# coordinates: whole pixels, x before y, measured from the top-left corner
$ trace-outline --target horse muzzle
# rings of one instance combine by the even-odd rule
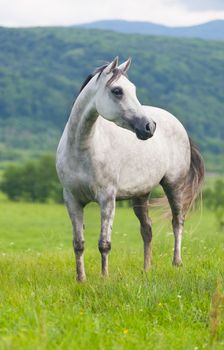
[[[156,129],[156,123],[152,120],[149,121],[149,120],[145,118],[146,117],[140,118],[134,117],[130,123],[130,124],[138,139],[145,140],[146,140],[152,137],[153,136]]]
[[[151,118],[150,120],[145,117],[140,117],[134,116],[131,118],[123,117],[123,122],[122,127],[123,127],[132,131],[136,134],[137,138],[141,140],[146,140],[152,137],[153,136],[156,129],[156,124]]]

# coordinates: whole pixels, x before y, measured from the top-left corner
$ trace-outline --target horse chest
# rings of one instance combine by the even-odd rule
[[[100,194],[102,194],[110,188],[116,186],[116,182],[117,176],[115,169],[98,158],[90,158],[88,162],[81,163],[77,164],[77,165],[74,169],[72,180],[72,188],[74,193],[80,198],[82,197],[85,201],[92,200],[97,200]]]
[[[64,184],[66,188],[70,189],[75,196],[77,198],[83,201],[93,200],[94,195],[93,187],[94,189],[93,182],[93,178],[92,173],[93,172],[89,171],[90,167],[90,163],[87,157],[75,157],[70,155],[70,157],[67,157],[66,160],[61,167],[63,170],[59,173],[61,173],[61,179]]]

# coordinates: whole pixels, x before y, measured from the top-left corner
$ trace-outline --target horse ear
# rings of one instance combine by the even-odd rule
[[[117,67],[118,63],[118,57],[119,56],[115,57],[113,61],[109,64],[108,65],[104,70],[104,73],[108,74],[110,73]]]
[[[119,70],[123,71],[123,73],[126,73],[128,70],[131,64],[131,57],[129,57],[127,61],[126,61],[120,65],[118,67]]]

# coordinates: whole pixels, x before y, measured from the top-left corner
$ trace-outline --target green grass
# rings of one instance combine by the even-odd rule
[[[224,258],[224,234],[218,231],[213,213],[206,211],[201,215],[197,212],[191,215],[187,222],[183,243],[183,256],[184,266],[178,269],[171,267],[173,239],[170,224],[153,212],[154,229],[153,246],[153,267],[148,274],[142,272],[143,259],[142,243],[138,230],[139,225],[131,209],[125,208],[117,209],[113,231],[112,246],[110,257],[110,277],[104,280],[100,275],[100,255],[97,248],[99,229],[99,209],[94,205],[87,207],[85,212],[86,238],[85,262],[88,281],[80,285],[74,279],[74,256],[71,243],[71,226],[64,206],[48,204],[11,203],[1,198],[0,205],[1,225],[0,248],[0,349],[138,349],[191,350],[202,349],[224,349],[223,295]]]

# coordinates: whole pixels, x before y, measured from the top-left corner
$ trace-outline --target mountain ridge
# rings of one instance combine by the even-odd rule
[[[224,20],[215,20],[196,25],[188,26],[181,27],[181,26],[176,27],[168,26],[163,25],[150,22],[134,21],[129,21],[120,19],[122,20],[103,20],[80,24],[76,26],[90,29],[111,30],[117,32],[133,34],[135,33],[142,34],[176,37],[183,37],[204,39],[211,40],[224,40]]]

